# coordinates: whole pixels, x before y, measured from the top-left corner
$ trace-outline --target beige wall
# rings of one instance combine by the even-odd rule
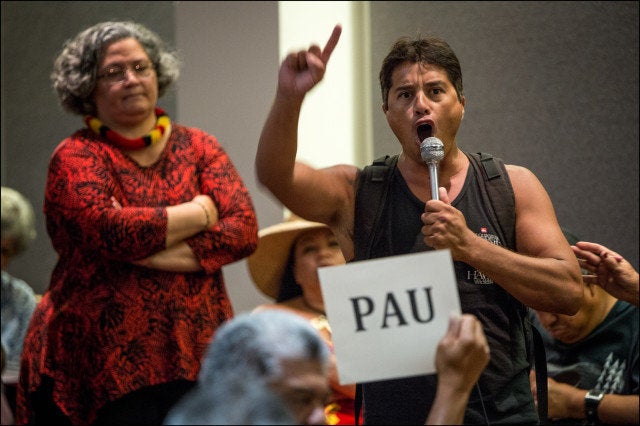
[[[178,85],[177,107],[178,117],[181,122],[201,128],[215,135],[228,153],[241,175],[252,196],[258,216],[259,227],[275,223],[282,219],[282,210],[256,183],[253,162],[262,125],[275,93],[278,65],[278,2],[240,2],[179,2],[176,8],[177,46],[186,64]],[[251,309],[256,305],[268,301],[251,283],[244,260],[227,266],[223,270],[228,290],[236,313]]]

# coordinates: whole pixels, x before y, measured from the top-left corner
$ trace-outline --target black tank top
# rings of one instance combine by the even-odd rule
[[[455,261],[454,265],[458,286],[462,311],[476,315],[483,325],[491,351],[490,363],[482,374],[477,387],[471,395],[465,415],[465,424],[492,424],[505,423],[536,424],[538,419],[529,383],[529,370],[523,324],[525,314],[520,303],[498,285],[464,262]],[[364,413],[364,424],[424,424],[433,401],[437,377],[432,375],[377,382],[363,383]],[[390,188],[379,224],[379,228],[373,231],[374,242],[371,253],[372,258],[430,250],[422,240],[420,215],[424,212],[425,205],[410,190],[396,167],[391,174]],[[469,166],[463,188],[452,204],[464,214],[468,227],[481,237],[499,245],[505,245],[500,240],[481,197],[481,190],[473,168]]]

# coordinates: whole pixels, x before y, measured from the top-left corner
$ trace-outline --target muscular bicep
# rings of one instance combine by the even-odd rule
[[[353,208],[355,189],[354,184],[358,170],[356,166],[340,165],[319,169],[315,169],[302,162],[296,162],[291,186],[288,191],[283,192],[281,202],[295,214],[310,220],[331,224],[336,224],[346,219]]]
[[[575,257],[569,245],[560,228],[551,199],[542,184],[532,172],[524,167],[509,165],[507,169],[515,193],[517,249],[520,253],[538,257],[571,260]]]

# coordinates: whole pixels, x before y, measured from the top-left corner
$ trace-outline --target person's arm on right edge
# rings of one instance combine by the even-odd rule
[[[583,280],[587,283],[597,284],[610,294],[619,299],[630,303],[639,307],[639,291],[640,285],[638,272],[634,268],[627,260],[617,253],[600,244],[583,241],[579,241],[572,248],[579,261],[581,267],[591,272],[594,275],[583,275]]]

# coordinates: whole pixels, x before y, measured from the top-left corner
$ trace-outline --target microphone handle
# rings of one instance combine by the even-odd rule
[[[438,171],[436,162],[429,162],[428,164],[430,177],[431,195],[432,199],[439,200],[438,187]]]

